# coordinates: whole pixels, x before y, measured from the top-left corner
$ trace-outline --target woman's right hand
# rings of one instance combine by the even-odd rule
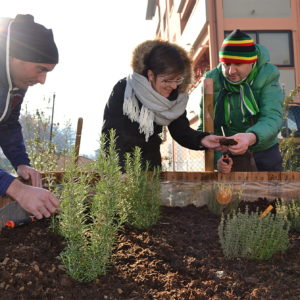
[[[212,135],[210,134],[201,139],[200,144],[201,142],[201,145],[209,149],[214,150],[226,151],[227,149],[227,147],[223,146],[220,144],[220,140],[224,138],[222,136]]]

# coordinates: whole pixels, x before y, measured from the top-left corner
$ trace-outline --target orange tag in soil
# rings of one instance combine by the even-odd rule
[[[230,203],[232,199],[232,190],[230,189],[219,189],[216,195],[216,199],[219,204],[225,205]]]
[[[263,212],[260,217],[261,218],[263,218],[267,216],[269,212],[273,209],[273,206],[271,205],[269,205]]]

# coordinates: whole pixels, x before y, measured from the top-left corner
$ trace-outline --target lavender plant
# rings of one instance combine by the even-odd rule
[[[268,259],[272,257],[274,253],[279,251],[284,252],[289,246],[289,239],[288,235],[290,224],[285,216],[269,214],[265,217],[263,219],[258,211],[250,213],[247,206],[244,214],[240,211],[234,212],[228,215],[222,215],[220,224],[218,228],[218,232],[224,256],[229,259],[238,257],[252,259]]]

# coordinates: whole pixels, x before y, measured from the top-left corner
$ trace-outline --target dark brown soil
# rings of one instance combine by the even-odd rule
[[[269,261],[225,260],[218,239],[217,230],[219,218],[210,213],[206,207],[200,208],[190,206],[182,208],[162,207],[162,217],[158,225],[147,231],[143,231],[129,228],[119,235],[118,245],[113,256],[113,264],[107,275],[89,283],[79,283],[67,276],[58,257],[64,246],[62,238],[53,233],[48,229],[49,221],[41,221],[13,229],[3,229],[0,235],[0,299],[166,299],[300,299],[300,261],[299,257],[300,243],[300,234],[290,233],[291,246],[285,253],[276,255]]]

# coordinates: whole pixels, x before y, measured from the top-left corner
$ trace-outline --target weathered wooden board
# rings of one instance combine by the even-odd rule
[[[201,206],[206,204],[207,199],[212,192],[216,184],[227,184],[232,186],[235,193],[242,191],[243,195],[243,200],[254,201],[260,197],[272,200],[276,198],[288,199],[300,199],[300,172],[235,172],[228,174],[220,174],[217,172],[162,172],[161,197],[162,205],[175,206],[185,206],[191,204],[197,206]],[[18,204],[9,197],[0,197],[0,230],[5,222],[11,218],[17,220],[26,216],[26,212],[20,208]],[[62,182],[63,172],[52,172],[58,184]],[[94,174],[95,181],[99,180],[99,174]],[[46,178],[47,174],[43,173],[41,177]]]

